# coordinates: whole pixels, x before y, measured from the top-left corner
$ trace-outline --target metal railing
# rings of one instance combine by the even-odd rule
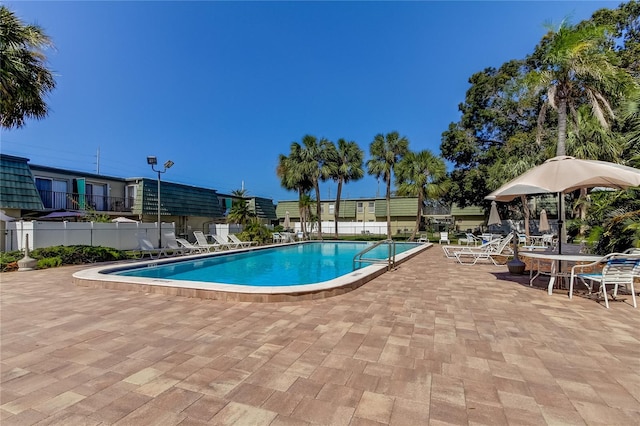
[[[358,253],[354,256],[353,261],[353,269],[355,271],[357,263],[368,263],[387,264],[387,269],[389,270],[393,269],[395,265],[396,249],[396,244],[394,240],[390,239],[386,239],[378,242],[369,246]],[[388,255],[386,259],[378,258],[363,258],[362,256],[367,253],[376,248],[384,244],[388,244]]]
[[[118,197],[94,195],[81,195],[77,193],[73,193],[43,190],[38,190],[41,199],[45,208],[72,210],[82,210],[91,209],[97,211],[105,211],[128,212],[132,211],[134,202],[134,198],[130,197]]]

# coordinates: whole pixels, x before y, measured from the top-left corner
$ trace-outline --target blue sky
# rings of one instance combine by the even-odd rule
[[[1,152],[31,158],[31,163],[96,173],[98,149],[100,174],[124,177],[156,177],[146,162],[146,155],[156,155],[160,163],[170,159],[176,163],[162,179],[211,188],[227,193],[244,185],[250,194],[279,200],[294,199],[298,196],[281,188],[275,173],[279,153],[288,154],[290,143],[310,134],[335,141],[340,138],[356,141],[368,156],[369,145],[376,134],[396,130],[409,139],[412,151],[428,149],[438,155],[442,132],[459,117],[458,106],[464,99],[471,74],[529,54],[546,31],[544,23],[558,24],[567,17],[575,24],[602,7],[616,8],[620,2],[587,1],[357,2],[54,2],[7,2],[3,3],[26,22],[40,24],[52,38],[57,49],[48,52],[49,62],[57,77],[57,87],[49,97],[50,115],[42,121],[30,120],[23,129],[1,132]],[[370,176],[344,187],[343,197],[374,197],[379,189],[376,179]],[[321,198],[335,197],[336,183],[322,183]]]

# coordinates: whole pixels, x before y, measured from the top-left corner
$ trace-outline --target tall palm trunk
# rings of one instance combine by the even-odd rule
[[[390,239],[392,238],[391,227],[390,201],[391,197],[391,174],[389,173],[386,177],[386,182],[387,186],[386,191],[386,201],[387,223],[387,238]]]
[[[416,223],[412,234],[409,239],[409,241],[414,241],[418,231],[420,224],[422,213],[423,200],[423,196],[422,192],[419,192],[418,197],[418,209],[416,217]]]
[[[559,97],[558,108],[558,140],[556,152],[556,156],[561,156],[566,155],[566,140],[567,118],[567,100],[565,95],[561,94]],[[565,219],[565,212],[563,207],[562,207],[558,213],[558,217],[561,225],[559,228],[559,233],[558,237],[562,243],[567,243],[565,227],[564,225]],[[559,197],[563,197],[563,193],[559,193]],[[558,205],[564,206],[564,202]]]
[[[302,189],[299,189],[299,212],[300,216],[301,228],[302,233],[306,236],[307,235],[306,226],[306,219],[304,210],[305,208],[302,204],[302,197],[303,193]]]
[[[335,237],[338,238],[339,234],[338,229],[340,202],[342,186],[343,181],[340,178],[338,181],[336,199],[334,211],[335,219]]]
[[[318,239],[322,241],[322,227],[321,223],[322,221],[321,212],[321,208],[320,191],[318,181],[314,184],[316,196],[316,212],[318,223]]]
[[[567,122],[567,100],[565,96],[560,96],[558,104],[558,139],[557,143],[556,156],[562,156],[566,155],[566,144]]]

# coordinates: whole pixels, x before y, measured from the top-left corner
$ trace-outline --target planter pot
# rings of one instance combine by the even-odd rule
[[[521,275],[524,273],[525,269],[526,266],[524,262],[520,261],[518,258],[514,258],[514,259],[507,262],[507,266],[510,273],[514,275]]]

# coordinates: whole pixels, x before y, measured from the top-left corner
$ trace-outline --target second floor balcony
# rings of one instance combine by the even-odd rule
[[[45,208],[50,209],[79,210],[93,210],[97,212],[107,211],[118,212],[131,212],[134,204],[134,197],[116,197],[96,195],[81,195],[77,193],[61,192],[43,190],[39,190],[40,197]]]

